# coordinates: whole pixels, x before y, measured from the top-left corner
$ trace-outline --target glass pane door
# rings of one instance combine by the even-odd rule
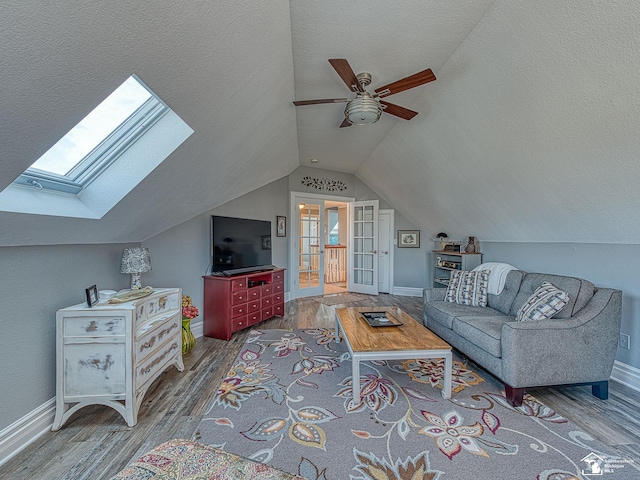
[[[297,253],[298,257],[297,267],[298,271],[298,296],[322,295],[324,290],[324,268],[323,257],[324,249],[323,220],[324,202],[320,200],[313,200],[309,201],[300,201],[299,208]]]
[[[373,201],[355,202],[351,205],[352,230],[351,235],[351,272],[349,286],[349,291],[371,294],[378,294],[378,288],[377,235],[378,221],[378,200]]]

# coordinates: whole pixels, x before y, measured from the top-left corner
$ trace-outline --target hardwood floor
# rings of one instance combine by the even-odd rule
[[[152,386],[143,401],[136,427],[128,427],[120,415],[110,408],[101,406],[86,407],[75,414],[60,431],[47,433],[0,468],[0,479],[22,480],[45,479],[50,480],[107,479],[122,469],[128,463],[160,443],[173,438],[191,438],[206,408],[248,335],[249,329],[235,334],[229,342],[210,338],[198,338],[196,349],[184,357],[186,371],[180,372],[173,368],[164,373]],[[589,387],[569,387],[531,391],[538,399],[578,425],[582,429],[609,446],[625,459],[633,459],[640,465],[640,393],[611,381],[608,401],[601,401],[591,395]],[[327,306],[310,297],[286,303],[286,317],[269,319],[258,326],[263,329],[284,328],[334,327],[334,306]],[[422,315],[422,298],[382,295],[368,296],[362,301],[349,303],[348,306],[398,306],[419,320]]]

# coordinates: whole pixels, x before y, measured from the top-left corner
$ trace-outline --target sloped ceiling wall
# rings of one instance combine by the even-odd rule
[[[397,5],[384,0],[324,1],[177,1],[43,2],[29,0],[4,4],[0,18],[0,132],[0,189],[9,183],[131,73],[136,73],[194,129],[196,133],[100,221],[0,213],[0,245],[131,242],[144,240],[285,175],[314,157],[321,160],[317,167],[354,173],[428,235],[444,230],[457,239],[472,234],[483,240],[514,241],[640,242],[637,179],[640,175],[640,4],[635,0],[544,0],[533,2],[522,0],[411,0]],[[297,109],[290,103],[295,99],[348,96],[344,85],[327,63],[328,58],[348,57],[355,70],[373,73],[375,87],[431,66],[438,81],[389,99],[421,113],[409,123],[387,115],[374,126],[339,129],[342,106],[326,105]]]
[[[415,103],[422,114],[409,123],[394,127],[356,174],[382,194],[405,215],[434,234],[443,230],[456,239],[473,234],[484,240],[506,241],[636,243],[640,242],[640,216],[638,186],[640,171],[640,3],[632,1],[584,1],[556,2],[551,2],[497,1],[445,65],[437,72],[438,80]]]
[[[298,164],[295,111],[290,104],[294,88],[288,1],[174,1],[168,2],[115,0],[107,2],[60,1],[51,3],[30,0],[3,4],[0,20],[0,86],[0,159],[0,189],[5,187],[132,73],[136,73],[196,132],[135,189],[100,221],[0,213],[0,245],[75,243],[99,243],[141,241],[227,201],[290,173]]]

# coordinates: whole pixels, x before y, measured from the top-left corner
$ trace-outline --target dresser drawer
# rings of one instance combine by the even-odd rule
[[[259,287],[255,287],[248,290],[248,299],[251,300],[259,299],[261,296],[261,288]]]
[[[261,287],[261,293],[263,297],[266,295],[271,295],[273,290],[273,288],[272,284],[266,284]]]
[[[265,320],[274,316],[273,312],[273,308],[270,306],[266,308],[263,308],[262,311],[261,316],[262,320]]]
[[[232,318],[235,318],[247,314],[247,304],[244,304],[240,305],[232,306],[231,310]]]
[[[246,315],[238,317],[232,319],[232,332],[235,332],[243,329],[247,327],[248,325],[248,317],[249,316]]]
[[[284,283],[282,282],[278,282],[273,284],[273,293],[284,293]]]
[[[155,316],[178,310],[181,308],[181,296],[177,293],[170,294],[153,296],[145,302],[147,319],[150,319]]]
[[[248,315],[248,323],[247,327],[253,325],[262,321],[262,315],[261,310],[258,310]]]
[[[284,316],[284,304],[282,303],[278,303],[273,305],[273,315],[276,316]]]
[[[181,355],[181,337],[180,341],[176,340],[170,341],[161,347],[156,349],[153,354],[137,364],[136,371],[136,393],[140,392],[142,387],[148,382],[156,378],[157,374],[163,371],[178,354]]]
[[[272,295],[267,297],[263,297],[261,300],[261,305],[263,309],[272,305],[273,301]]]
[[[250,301],[247,305],[247,310],[249,314],[257,311],[261,309],[261,302],[260,300],[256,300],[254,301]]]
[[[239,279],[235,279],[231,280],[231,289],[232,291],[245,290],[247,289],[247,279],[245,278],[237,278]]]
[[[240,290],[238,291],[234,291],[232,294],[232,305],[237,305],[242,303],[246,303],[247,299],[248,299],[248,295],[246,290]]]
[[[277,304],[284,303],[284,294],[280,293],[277,293],[272,296],[274,306]]]
[[[174,314],[166,317],[157,317],[157,320],[150,322],[139,328],[135,348],[136,354],[139,358],[143,358],[154,351],[157,346],[165,342],[172,337],[181,338],[181,315]]]
[[[83,337],[108,336],[120,336],[125,335],[126,326],[125,317],[116,316],[90,317],[80,317],[65,317],[63,321],[64,337],[74,336]]]
[[[284,282],[284,273],[283,271],[279,271],[272,274],[272,282],[275,283],[280,282]]]

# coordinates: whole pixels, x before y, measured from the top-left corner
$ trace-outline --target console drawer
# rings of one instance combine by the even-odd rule
[[[151,322],[138,330],[135,349],[139,358],[143,358],[150,353],[154,351],[156,346],[160,345],[172,336],[178,336],[181,329],[181,315],[175,315],[165,318],[160,318],[155,322]]]
[[[278,272],[276,272],[272,274],[272,281],[273,283],[282,282],[284,281],[284,272],[282,271]]]
[[[142,387],[148,382],[156,377],[156,374],[164,370],[175,357],[175,353],[177,350],[181,350],[181,341],[176,340],[170,341],[160,348],[156,349],[154,353],[145,360],[139,363],[136,369],[136,393],[140,392]]]
[[[245,278],[237,278],[239,279],[235,279],[231,280],[231,289],[232,291],[245,290],[247,287],[247,279]]]
[[[247,313],[247,304],[240,304],[242,305],[237,305],[232,307],[231,311],[232,315],[232,319],[233,318],[248,314]]]
[[[247,302],[247,291],[245,290],[240,290],[232,293],[232,305],[236,305]]]

